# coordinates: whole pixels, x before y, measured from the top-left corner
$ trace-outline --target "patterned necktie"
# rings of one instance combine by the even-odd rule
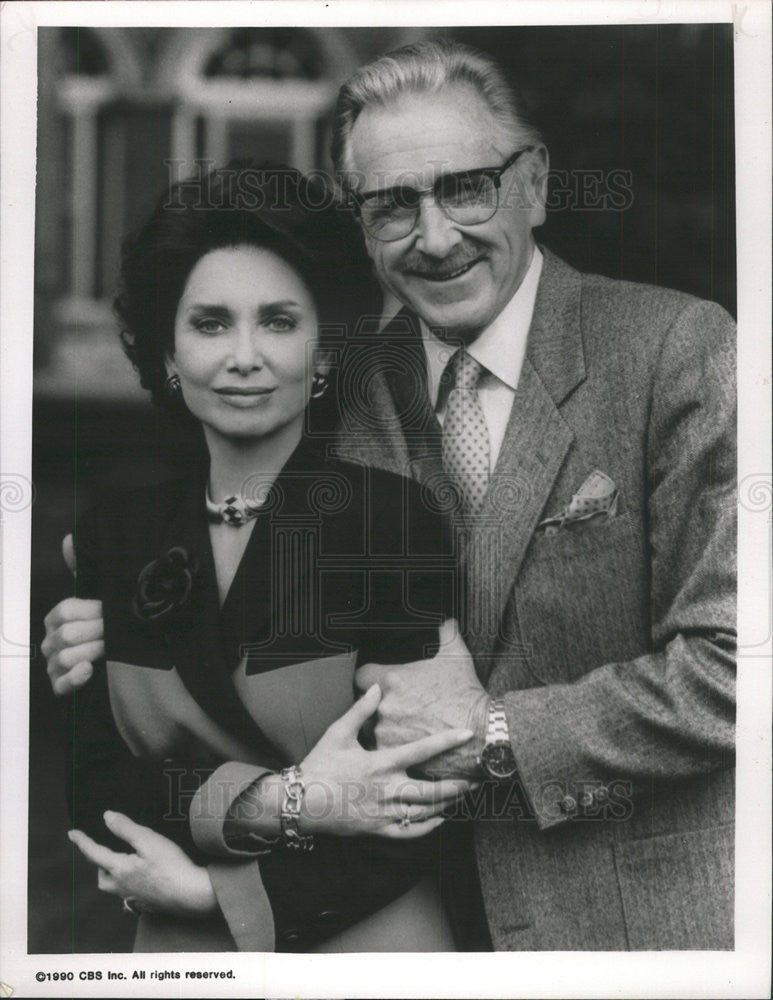
[[[443,426],[442,445],[443,466],[447,475],[460,491],[465,516],[473,516],[479,512],[488,487],[490,471],[490,443],[488,429],[477,391],[477,384],[483,369],[481,365],[467,353],[464,348],[460,348],[452,357],[443,376],[444,380],[454,383],[449,393]]]

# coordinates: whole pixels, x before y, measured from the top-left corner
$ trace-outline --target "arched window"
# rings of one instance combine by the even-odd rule
[[[37,189],[36,285],[38,294],[37,350],[39,391],[61,392],[78,383],[80,392],[98,393],[109,383],[112,394],[137,394],[136,381],[120,352],[112,311],[122,238],[145,219],[167,183],[194,174],[200,161],[221,165],[234,156],[254,156],[287,162],[303,170],[326,166],[330,115],[339,84],[361,60],[338,29],[260,28],[168,29],[53,27],[39,30],[39,115]]]
[[[173,41],[164,63],[168,68],[168,82],[179,97],[172,129],[172,158],[180,178],[193,172],[197,159],[219,166],[234,156],[254,156],[286,162],[304,171],[326,164],[327,120],[341,81],[358,62],[338,33],[326,29],[272,28],[234,28],[215,31],[194,29],[180,33]]]
[[[203,75],[208,78],[223,77],[249,79],[263,78],[276,79],[298,78],[312,80],[322,79],[325,75],[325,66],[320,47],[312,34],[301,29],[276,28],[268,29],[240,28],[232,32],[225,45],[211,55],[204,68]]]
[[[110,73],[109,57],[98,37],[92,29],[86,28],[65,27],[60,30],[61,61],[64,75],[68,77],[107,77]]]

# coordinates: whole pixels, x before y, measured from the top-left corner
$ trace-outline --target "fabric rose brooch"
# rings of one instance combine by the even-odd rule
[[[160,557],[143,568],[138,577],[137,586],[133,599],[132,608],[135,615],[144,622],[151,622],[168,615],[183,606],[189,597],[197,570],[196,562],[183,547],[173,547]]]

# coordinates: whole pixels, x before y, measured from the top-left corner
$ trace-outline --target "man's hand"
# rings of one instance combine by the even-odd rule
[[[448,728],[404,745],[366,751],[357,740],[358,733],[377,708],[381,694],[377,685],[373,685],[343,716],[329,727],[301,764],[306,788],[304,825],[311,832],[317,831],[338,836],[372,835],[390,838],[407,839],[424,836],[443,822],[442,810],[474,787],[464,778],[435,781],[426,781],[409,777],[408,770],[424,766],[426,762],[467,743],[472,734],[469,730]]]
[[[45,618],[46,635],[40,647],[47,660],[47,670],[54,693],[59,696],[69,695],[83,686],[93,674],[93,662],[104,656],[102,605],[101,601],[69,598],[56,605]],[[76,573],[76,567],[72,536],[68,534],[63,542],[62,550],[65,561],[72,572]]]
[[[445,751],[421,766],[422,772],[433,777],[472,776],[477,773],[477,760],[484,746],[489,698],[476,675],[472,658],[459,633],[456,621],[448,618],[440,628],[440,648],[435,658],[399,665],[366,664],[357,671],[355,681],[360,690],[365,690],[375,683],[380,685],[383,695],[378,707],[375,735],[379,748],[401,745],[450,729],[470,729],[475,736],[463,746]]]

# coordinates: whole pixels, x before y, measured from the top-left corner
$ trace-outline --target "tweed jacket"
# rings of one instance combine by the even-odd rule
[[[491,695],[504,698],[518,778],[475,807],[476,854],[489,926],[497,950],[727,949],[733,946],[735,539],[735,343],[733,322],[719,306],[677,292],[581,274],[547,251],[523,365],[504,441],[480,516],[456,536],[468,601],[463,628],[481,680]],[[419,479],[429,488],[443,483],[435,417],[420,406],[422,347],[405,312],[370,345],[367,409],[352,389],[339,440],[339,453]],[[543,522],[561,514],[596,469],[611,479],[619,493],[615,515],[547,530]]]
[[[223,605],[219,602],[204,501],[206,472],[111,498],[80,519],[76,539],[79,596],[100,597],[104,606],[106,658],[89,684],[68,703],[67,767],[72,823],[102,842],[112,842],[101,818],[104,809],[118,810],[173,839],[208,868],[221,913],[209,921],[142,913],[135,948],[141,951],[308,950],[406,896],[435,866],[440,845],[434,836],[407,843],[372,837],[318,837],[313,852],[269,851],[261,840],[232,841],[225,836],[224,821],[230,804],[262,774],[302,760],[324,732],[354,701],[353,673],[359,659],[398,663],[431,653],[455,571],[441,519],[420,503],[418,485],[384,472],[329,459],[301,443],[272,486]],[[417,937],[431,904],[420,894],[411,896]],[[370,940],[362,929],[348,941]],[[116,839],[110,845],[125,852],[127,846]]]

